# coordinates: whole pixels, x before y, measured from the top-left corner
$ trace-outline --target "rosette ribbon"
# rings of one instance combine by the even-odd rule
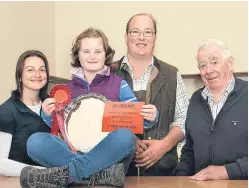
[[[59,129],[63,138],[69,146],[72,151],[72,152],[77,153],[77,152],[71,143],[68,138],[64,124],[64,114],[65,108],[70,102],[72,97],[70,89],[67,86],[63,85],[56,85],[51,89],[50,93],[50,97],[53,98],[55,98],[55,110],[53,114],[53,119],[52,123],[51,134],[58,136],[59,131]]]

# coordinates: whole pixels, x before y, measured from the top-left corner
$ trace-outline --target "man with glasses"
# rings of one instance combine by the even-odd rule
[[[112,71],[123,77],[131,87],[139,100],[145,101],[146,104],[151,104],[147,111],[149,117],[154,106],[155,106],[159,112],[159,119],[151,129],[145,130],[143,135],[137,135],[136,150],[134,161],[130,167],[128,175],[136,175],[159,176],[172,175],[178,161],[177,152],[177,144],[184,139],[186,113],[188,103],[184,86],[182,79],[176,68],[158,59],[153,55],[156,39],[157,28],[155,19],[149,14],[142,13],[134,15],[130,18],[126,26],[126,30],[125,39],[127,47],[127,54],[118,61],[112,64]]]
[[[186,123],[186,143],[182,150],[181,160],[176,170],[176,175],[181,176],[191,176],[190,179],[197,180],[237,179],[248,179],[248,82],[235,77],[233,73],[234,60],[229,49],[222,41],[214,39],[210,39],[200,46],[197,56],[199,70],[203,82],[205,86],[195,92],[191,98],[188,111]]]

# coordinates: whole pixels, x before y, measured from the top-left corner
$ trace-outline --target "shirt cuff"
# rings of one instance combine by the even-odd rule
[[[174,127],[179,127],[182,131],[185,137],[185,125],[182,124],[177,122],[172,122],[170,125],[170,129],[172,129]]]
[[[158,122],[159,118],[159,112],[157,109],[156,114],[156,119],[152,122],[145,120],[144,121],[144,128],[147,129],[148,129],[152,127]]]
[[[237,163],[235,162],[236,163],[232,163],[225,165],[225,166],[228,176],[230,180],[236,180],[243,179],[243,174],[241,169]]]
[[[41,117],[46,124],[50,127],[52,126],[52,121],[53,115],[49,116],[44,113],[42,109],[41,113]]]

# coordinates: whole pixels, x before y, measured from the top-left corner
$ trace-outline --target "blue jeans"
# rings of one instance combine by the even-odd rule
[[[30,158],[36,162],[46,167],[53,167],[69,165],[70,176],[74,178],[77,181],[87,178],[95,173],[100,171],[113,165],[113,164],[124,163],[125,173],[127,173],[130,164],[133,158],[135,152],[136,146],[136,138],[134,134],[128,129],[120,129],[114,131],[110,133],[98,144],[91,150],[89,152],[85,153],[78,152],[77,154],[73,153],[65,141],[51,134],[47,133],[36,133],[30,136],[27,142],[27,152]]]

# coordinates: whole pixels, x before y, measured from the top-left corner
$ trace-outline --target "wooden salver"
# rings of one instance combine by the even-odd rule
[[[64,123],[64,128],[69,141],[70,141],[75,149],[84,153],[89,151],[108,135],[108,132],[102,132],[102,120],[104,111],[105,103],[109,101],[105,96],[94,94],[96,93],[87,93],[89,94],[82,95],[72,100],[70,104],[65,108]]]

